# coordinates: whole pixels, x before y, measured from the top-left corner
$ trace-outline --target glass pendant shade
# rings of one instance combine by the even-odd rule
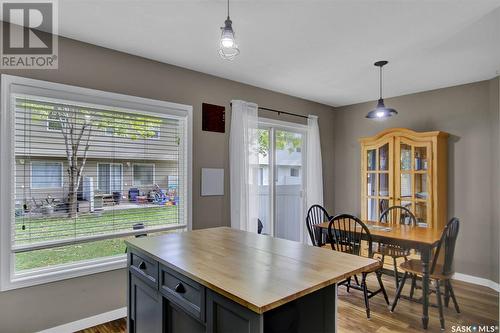
[[[376,119],[387,118],[397,114],[398,112],[394,109],[386,107],[384,103],[384,101],[381,97],[378,101],[376,108],[369,111],[367,115],[366,114],[366,118],[372,119]]]
[[[234,32],[232,28],[232,22],[228,16],[225,22],[225,26],[221,28],[221,36],[220,40],[219,53],[222,58],[226,60],[233,60],[239,53],[238,45],[237,45]]]

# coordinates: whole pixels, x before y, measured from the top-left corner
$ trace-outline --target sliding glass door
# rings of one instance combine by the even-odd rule
[[[257,181],[259,185],[259,219],[262,224],[262,233],[268,234],[281,238],[297,241],[304,241],[304,190],[305,160],[304,156],[305,142],[305,128],[299,125],[268,120],[264,120],[260,122],[259,135],[259,165],[257,175]]]

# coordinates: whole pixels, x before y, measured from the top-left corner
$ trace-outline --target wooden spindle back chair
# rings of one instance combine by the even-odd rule
[[[349,214],[339,214],[330,219],[328,230],[328,239],[333,250],[359,256],[363,256],[364,251],[363,246],[368,245],[366,256],[372,258],[373,254],[372,247],[372,238],[368,228],[359,218]],[[381,278],[381,271],[382,265],[380,264],[367,271],[362,272],[362,279],[360,285],[351,285],[351,276],[344,281],[338,284],[346,286],[348,293],[351,288],[363,291],[367,317],[370,318],[370,312],[369,299],[381,292],[383,293],[386,303],[389,304],[388,297]],[[374,272],[376,275],[380,288],[374,292],[367,289],[366,278],[368,274]],[[356,282],[358,282],[356,275],[354,275]]]
[[[417,225],[417,221],[415,216],[408,208],[401,206],[391,206],[382,212],[379,221],[380,223],[406,225],[416,227]],[[406,262],[408,254],[410,256],[410,249],[406,249],[400,246],[392,244],[377,244],[377,248],[374,252],[382,256],[382,262],[384,262],[386,256],[392,257],[394,276],[396,288],[397,288],[399,281],[399,277],[397,259],[402,257]]]
[[[441,282],[444,282],[444,303],[447,308],[451,296],[457,313],[461,313],[452,287],[451,280],[454,272],[453,263],[455,247],[459,229],[459,218],[452,218],[447,224],[442,232],[440,240],[437,245],[431,263],[429,273],[430,277],[435,283],[435,291],[438,305],[441,329],[445,330],[441,292]],[[417,276],[422,276],[422,260],[412,259],[401,264],[400,267],[404,272],[401,282],[398,287],[394,301],[391,307],[391,312],[393,312],[401,295],[401,292],[409,274],[412,278],[412,284],[410,292],[410,298],[412,298]]]
[[[417,226],[417,222],[416,218],[412,212],[406,207],[395,205],[397,206],[392,206],[388,208],[383,211],[380,217],[379,222],[384,223],[392,223],[396,222],[401,225]]]
[[[317,246],[321,247],[324,244],[322,234],[320,229],[313,226],[319,224],[330,221],[330,217],[328,213],[325,208],[320,205],[315,204],[309,208],[306,219],[306,224],[311,241],[313,246]]]
[[[368,257],[372,257],[373,252],[372,247],[373,242],[369,231],[365,224],[357,217],[347,214],[341,214],[331,218],[328,228],[328,236],[333,250],[360,256],[362,255],[362,240],[365,240],[368,245]]]

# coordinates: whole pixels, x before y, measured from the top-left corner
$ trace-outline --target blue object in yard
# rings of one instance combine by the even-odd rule
[[[138,188],[130,188],[128,192],[128,197],[130,201],[134,201],[135,203],[137,200],[138,195],[139,197],[140,192]]]
[[[164,191],[158,187],[157,187],[155,192],[154,195],[153,201],[155,204],[164,205],[168,201],[167,198],[167,197]]]

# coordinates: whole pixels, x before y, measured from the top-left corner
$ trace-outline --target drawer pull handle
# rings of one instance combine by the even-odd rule
[[[138,268],[142,270],[145,270],[146,268],[146,264],[143,260],[139,265]]]
[[[182,283],[179,282],[176,286],[174,290],[176,291],[174,292],[180,293],[184,293],[186,292],[185,288]]]

